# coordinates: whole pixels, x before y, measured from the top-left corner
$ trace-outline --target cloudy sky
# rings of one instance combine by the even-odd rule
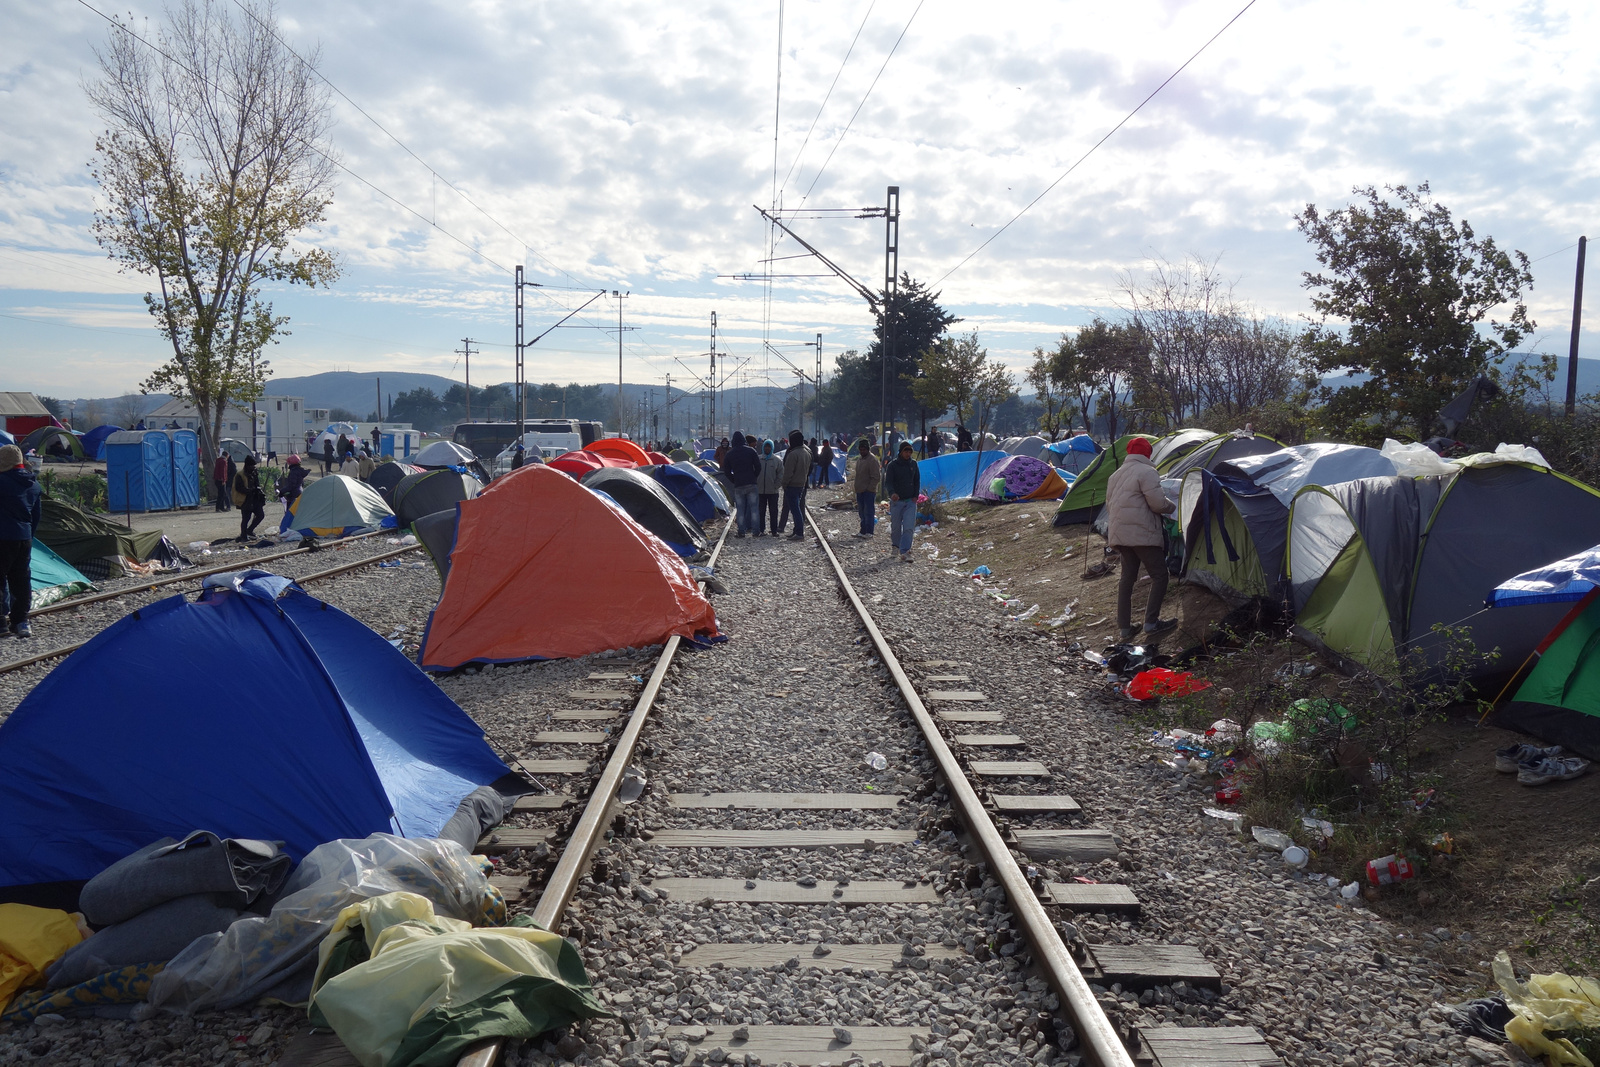
[[[1239,12],[1243,0],[959,4],[953,0],[782,0],[781,91],[776,129],[777,182],[786,208],[881,205],[888,184],[902,188],[901,269],[940,288],[945,303],[1011,364],[1115,302],[1118,277],[1154,257],[1216,256],[1241,295],[1269,314],[1298,317],[1308,308],[1299,277],[1315,263],[1291,216],[1308,201],[1327,208],[1347,201],[1353,185],[1432,182],[1436,197],[1483,232],[1536,258],[1531,302],[1542,350],[1566,352],[1576,235],[1597,230],[1600,7],[1590,4],[1259,0],[1125,127],[981,253],[950,273]],[[864,301],[832,278],[780,279],[767,306],[760,285],[721,276],[760,271],[767,230],[752,206],[772,201],[780,1],[569,4],[509,2],[335,4],[282,0],[283,36],[297,48],[322,47],[321,71],[362,110],[336,97],[333,141],[346,167],[320,244],[339,255],[345,275],[331,291],[273,293],[294,332],[270,353],[280,376],[338,369],[462,374],[454,351],[468,335],[486,345],[472,367],[475,382],[509,379],[513,263],[550,285],[628,290],[623,372],[629,382],[685,381],[680,359],[702,373],[710,313],[719,315],[719,347],[785,386],[794,380],[760,345],[823,336],[825,357],[865,342],[871,321]],[[144,279],[116,274],[88,232],[97,193],[87,171],[99,125],[82,92],[110,27],[80,0],[15,0],[0,7],[0,373],[4,386],[65,396],[110,395],[133,388],[164,356],[143,305]],[[617,304],[607,296],[531,352],[531,380],[615,381]],[[863,282],[882,285],[883,223],[845,218],[794,223],[799,232]],[[554,288],[528,302],[529,334],[539,332],[587,295]],[[155,0],[90,1],[153,28],[163,16]],[[817,274],[815,261],[783,260],[783,273]]]

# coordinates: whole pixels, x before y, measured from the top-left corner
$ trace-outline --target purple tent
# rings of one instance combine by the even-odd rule
[[[980,472],[973,498],[989,503],[1041,498],[1037,494],[1051,482],[1061,483],[1060,476],[1056,475],[1051,465],[1038,459],[1022,455],[1004,456]],[[994,481],[1003,479],[1004,493],[995,492]]]

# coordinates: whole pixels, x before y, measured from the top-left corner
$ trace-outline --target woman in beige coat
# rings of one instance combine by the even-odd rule
[[[1137,437],[1128,443],[1123,464],[1108,478],[1105,505],[1108,515],[1108,542],[1121,556],[1121,571],[1118,590],[1117,620],[1122,641],[1133,640],[1131,599],[1141,563],[1152,581],[1142,631],[1147,639],[1174,629],[1177,621],[1159,619],[1168,579],[1163,550],[1163,517],[1175,510],[1162,489],[1160,478],[1150,460],[1151,448],[1147,440]]]

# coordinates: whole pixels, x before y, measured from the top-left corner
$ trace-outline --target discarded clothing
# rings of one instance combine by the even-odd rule
[[[85,914],[96,926],[118,924],[161,904],[198,893],[220,894],[218,903],[244,909],[264,893],[270,895],[282,887],[293,861],[272,842],[243,839],[222,839],[208,831],[196,831],[179,841],[167,837],[143,848],[108,867],[84,886],[79,902]]]
[[[497,925],[505,922],[505,901],[461,845],[452,841],[379,835],[329,842],[311,850],[290,879],[268,916],[245,916],[222,933],[200,937],[175,957],[151,985],[147,1015],[158,1009],[184,1013],[241,1006],[276,988],[313,955],[343,909],[363,900],[397,891],[408,891],[427,898],[440,914],[476,924]]]
[[[47,972],[48,987],[58,989],[79,985],[99,974],[131,965],[165,963],[175,957],[199,937],[224,931],[242,916],[241,911],[218,902],[218,895],[206,893],[182,897],[155,906],[130,919],[107,927],[73,947],[50,966]]]
[[[363,1067],[442,1067],[455,1064],[469,1045],[489,1037],[526,1038],[584,1019],[610,1015],[592,993],[578,951],[560,935],[536,928],[474,929],[468,923],[436,915],[427,901],[411,893],[392,893],[344,909],[321,948],[319,972],[311,1006],[313,1024],[328,1023]]]
[[[78,1015],[93,1014],[98,1009],[121,1005],[137,1005],[146,998],[152,979],[164,969],[161,963],[129,966],[98,974],[80,984],[61,989],[30,989],[15,997],[9,1007],[0,1013],[0,1022],[27,1023],[42,1014]]]
[[[510,809],[510,800],[492,786],[481,786],[463,798],[455,813],[440,830],[437,836],[442,839],[454,841],[462,845],[469,854],[476,851],[477,842],[488,829],[501,823]]]
[[[0,1011],[21,990],[42,982],[46,968],[83,939],[77,919],[67,912],[13,903],[0,904]]]

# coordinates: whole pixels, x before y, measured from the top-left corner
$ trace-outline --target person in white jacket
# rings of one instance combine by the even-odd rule
[[[1131,597],[1141,563],[1152,581],[1142,631],[1148,639],[1176,628],[1176,620],[1159,618],[1168,580],[1163,549],[1163,517],[1175,510],[1162,489],[1159,475],[1151,462],[1151,443],[1140,437],[1128,442],[1124,463],[1108,478],[1105,505],[1108,516],[1107,541],[1122,557],[1117,604],[1117,621],[1123,642],[1134,638]]]

